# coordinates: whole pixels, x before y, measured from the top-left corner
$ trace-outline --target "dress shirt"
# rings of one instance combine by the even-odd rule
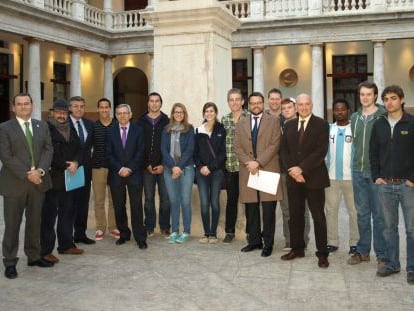
[[[30,119],[26,121],[16,116],[16,120],[17,120],[25,136],[26,130],[25,122],[29,122],[29,128],[32,135],[33,137],[33,130],[32,126],[31,117]]]
[[[71,114],[70,117],[71,119],[79,138],[78,126],[77,121],[79,121],[81,126],[82,126],[83,131],[84,135],[84,142],[86,141],[88,136],[88,132],[86,128],[82,119],[83,118],[78,119],[74,118]]]
[[[304,129],[305,131],[308,124],[309,120],[312,115],[311,113],[310,115],[309,115],[305,118],[303,118],[299,116],[298,119],[299,117],[298,126],[298,132],[300,129],[301,125],[301,121],[305,120],[303,121],[305,121],[304,124]]]
[[[260,124],[260,122],[263,115],[263,113],[261,113],[257,115],[251,114],[251,130],[253,130],[255,122],[255,119],[253,118],[257,118],[257,127],[259,130]]]

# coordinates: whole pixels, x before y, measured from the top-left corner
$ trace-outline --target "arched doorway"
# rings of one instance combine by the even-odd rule
[[[129,104],[132,109],[133,117],[132,119],[135,123],[143,113],[147,111],[147,104],[146,102],[148,94],[148,80],[145,74],[142,70],[132,67],[121,68],[115,75],[114,84],[114,107],[120,104]]]

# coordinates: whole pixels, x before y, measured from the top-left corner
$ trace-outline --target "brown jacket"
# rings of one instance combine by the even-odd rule
[[[263,113],[259,126],[256,151],[257,151],[257,160],[260,165],[260,170],[275,172],[280,173],[279,161],[280,131],[280,120],[275,116]],[[241,119],[236,126],[234,145],[235,151],[240,163],[239,166],[239,188],[240,192],[239,199],[241,203],[250,203],[257,202],[257,191],[247,187],[249,173],[244,164],[246,162],[255,160],[253,153],[251,130],[251,116]],[[259,191],[260,201],[274,201],[283,199],[281,187],[279,182],[277,194],[273,195]]]

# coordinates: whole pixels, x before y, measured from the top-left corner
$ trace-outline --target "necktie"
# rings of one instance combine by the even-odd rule
[[[34,169],[35,167],[34,157],[33,154],[33,139],[31,131],[30,132],[29,122],[24,122],[25,128],[25,134],[27,143],[29,147],[29,150],[31,158],[31,168]]]
[[[75,122],[77,122],[78,131],[78,135],[80,139],[81,143],[82,144],[83,144],[85,140],[85,136],[84,133],[83,128],[79,120]]]
[[[304,133],[305,130],[304,127],[305,120],[302,120],[300,121],[301,123],[299,131],[299,144],[302,144]]]
[[[126,133],[127,127],[121,127],[122,131],[122,135],[121,138],[123,147],[125,148],[126,143],[127,139],[127,131]]]
[[[255,149],[257,141],[258,127],[258,117],[253,117],[254,121],[254,125],[252,131],[252,142]]]

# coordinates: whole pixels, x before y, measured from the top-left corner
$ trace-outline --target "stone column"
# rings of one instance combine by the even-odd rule
[[[148,53],[148,54],[150,58],[150,74],[149,88],[149,92],[155,91],[154,86],[154,54],[152,53]]]
[[[33,38],[26,38],[29,44],[29,55],[28,78],[28,92],[31,96],[33,101],[33,118],[40,120],[42,116],[41,89],[41,81],[40,58],[40,40]]]
[[[116,56],[106,55],[101,55],[101,56],[104,60],[104,97],[110,100],[113,106],[114,101],[113,98],[113,84],[112,63],[112,59]],[[113,109],[111,109],[111,116],[113,116]]]
[[[311,44],[312,50],[312,86],[311,95],[313,103],[313,113],[319,117],[324,118],[324,85],[323,80],[324,82],[323,69],[323,46],[322,42],[317,44]]]
[[[85,4],[85,0],[73,0],[72,13],[72,17],[76,20],[80,21],[84,21],[85,14],[84,10]]]
[[[264,56],[264,47],[252,47],[253,51],[253,60],[254,64],[253,75],[253,91],[262,92],[260,93],[264,94],[264,62],[263,64]]]
[[[71,56],[70,75],[70,97],[75,96],[81,96],[82,92],[81,91],[81,72],[80,68],[81,62],[81,57],[80,50],[75,48],[70,48],[71,52]]]
[[[236,30],[240,23],[218,0],[181,0],[179,1],[159,1],[153,5],[153,9],[142,12],[142,16],[154,27],[154,77],[153,88],[160,91],[165,99],[164,111],[169,111],[174,102],[180,102],[186,105],[190,118],[190,122],[197,126],[202,120],[202,105],[209,100],[217,104],[220,116],[228,112],[226,101],[226,93],[232,86],[232,78],[231,33]]]
[[[106,29],[111,29],[113,24],[112,9],[112,0],[104,0],[104,5],[103,9],[105,13],[105,25]]]
[[[374,63],[373,78],[373,82],[376,83],[379,92],[378,101],[381,101],[380,95],[382,91],[385,87],[385,79],[384,58],[384,46],[386,41],[384,40],[380,40],[376,41],[373,41],[374,49]]]

